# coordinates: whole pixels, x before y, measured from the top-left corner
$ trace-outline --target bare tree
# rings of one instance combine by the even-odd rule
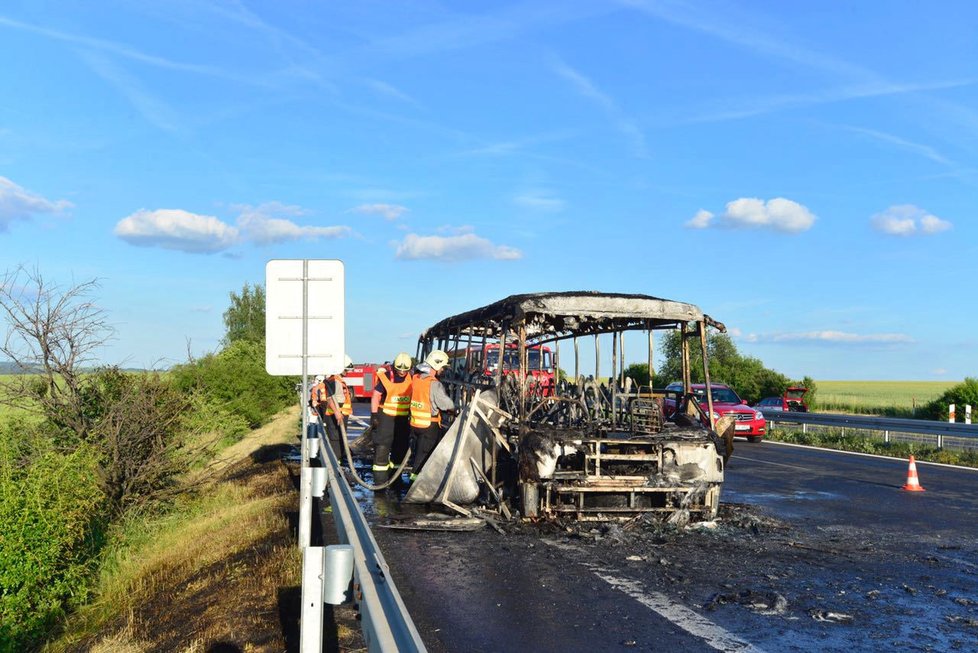
[[[18,374],[4,379],[0,386],[0,402],[42,414],[54,424],[66,428],[85,440],[92,426],[82,401],[81,386],[85,366],[94,363],[96,351],[112,338],[114,331],[108,322],[106,313],[93,302],[92,295],[99,285],[95,278],[66,288],[46,282],[38,269],[19,266],[0,277],[0,316],[7,324],[0,352]]]
[[[0,402],[40,414],[52,428],[52,437],[74,436],[64,442],[67,451],[83,440],[99,451],[99,474],[104,486],[108,511],[111,516],[167,498],[187,488],[177,478],[192,464],[206,456],[208,443],[197,442],[191,447],[185,446],[188,439],[199,440],[199,432],[188,422],[193,396],[182,392],[156,372],[127,373],[115,366],[95,366],[97,351],[111,339],[114,333],[104,310],[95,305],[92,296],[99,286],[96,279],[64,288],[46,282],[38,270],[20,267],[0,277],[0,319],[6,322],[6,333],[0,345],[0,359],[7,358],[17,373],[0,379]]]

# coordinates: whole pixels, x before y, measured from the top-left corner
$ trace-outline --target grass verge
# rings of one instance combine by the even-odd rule
[[[851,428],[845,435],[840,429],[822,429],[805,433],[798,430],[789,430],[777,428],[770,431],[766,436],[769,440],[837,450],[865,453],[901,458],[907,458],[912,454],[916,460],[978,468],[978,452],[941,449],[931,445],[917,443],[892,441],[886,442],[882,438],[861,436],[853,433]]]
[[[283,449],[295,442],[296,408],[278,415],[270,424],[223,451],[207,470],[209,478],[206,489],[187,499],[165,515],[132,520],[120,526],[105,555],[96,592],[98,598],[71,617],[59,637],[46,645],[45,652],[90,651],[101,653],[131,653],[162,650],[195,653],[207,650],[278,651],[288,649],[289,616],[298,607],[301,557],[293,539],[291,522],[296,504],[295,488],[289,469],[278,459]]]

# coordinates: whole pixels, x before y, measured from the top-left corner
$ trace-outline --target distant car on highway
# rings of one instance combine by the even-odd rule
[[[750,407],[745,400],[741,399],[734,390],[725,384],[717,383],[711,383],[713,401],[714,419],[718,419],[729,414],[735,418],[735,435],[745,437],[751,442],[761,442],[766,432],[766,421],[761,410]],[[691,384],[691,390],[696,396],[705,413],[708,407],[706,398],[705,384]],[[664,401],[664,412],[667,418],[675,411],[675,400],[668,395]],[[668,385],[664,390],[682,393],[682,384],[677,382]]]
[[[804,395],[808,392],[808,388],[800,386],[792,386],[787,389],[782,396],[776,397],[767,397],[755,404],[755,408],[767,411],[788,412],[808,412],[808,407],[804,400]]]

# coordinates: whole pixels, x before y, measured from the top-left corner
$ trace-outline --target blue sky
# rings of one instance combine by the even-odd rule
[[[218,347],[228,292],[264,280],[265,263],[272,258],[339,258],[347,268],[347,349],[358,362],[390,359],[399,350],[413,351],[418,333],[438,319],[515,293],[575,289],[642,293],[694,303],[727,325],[740,349],[789,376],[822,379],[958,379],[978,373],[974,276],[978,245],[975,209],[978,202],[978,2],[849,2],[369,2],[250,1],[42,2],[12,0],[0,11],[0,271],[26,263],[58,283],[100,278],[99,298],[118,331],[103,360],[137,366],[174,362]]]

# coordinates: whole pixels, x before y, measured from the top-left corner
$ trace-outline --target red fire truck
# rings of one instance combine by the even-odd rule
[[[487,377],[491,377],[495,374],[499,364],[499,343],[485,344],[485,351],[479,346],[459,349],[449,352],[453,371],[469,373],[478,372]],[[543,396],[551,396],[554,391],[554,362],[552,352],[548,346],[532,345],[527,348],[527,367],[531,383],[538,384],[543,388]],[[519,369],[518,349],[516,344],[507,344],[503,361],[503,375],[516,373]]]
[[[369,400],[372,394],[374,386],[376,382],[376,373],[379,365],[373,364],[365,363],[363,364],[355,364],[352,370],[343,375],[343,379],[349,388],[354,400],[361,399]]]

